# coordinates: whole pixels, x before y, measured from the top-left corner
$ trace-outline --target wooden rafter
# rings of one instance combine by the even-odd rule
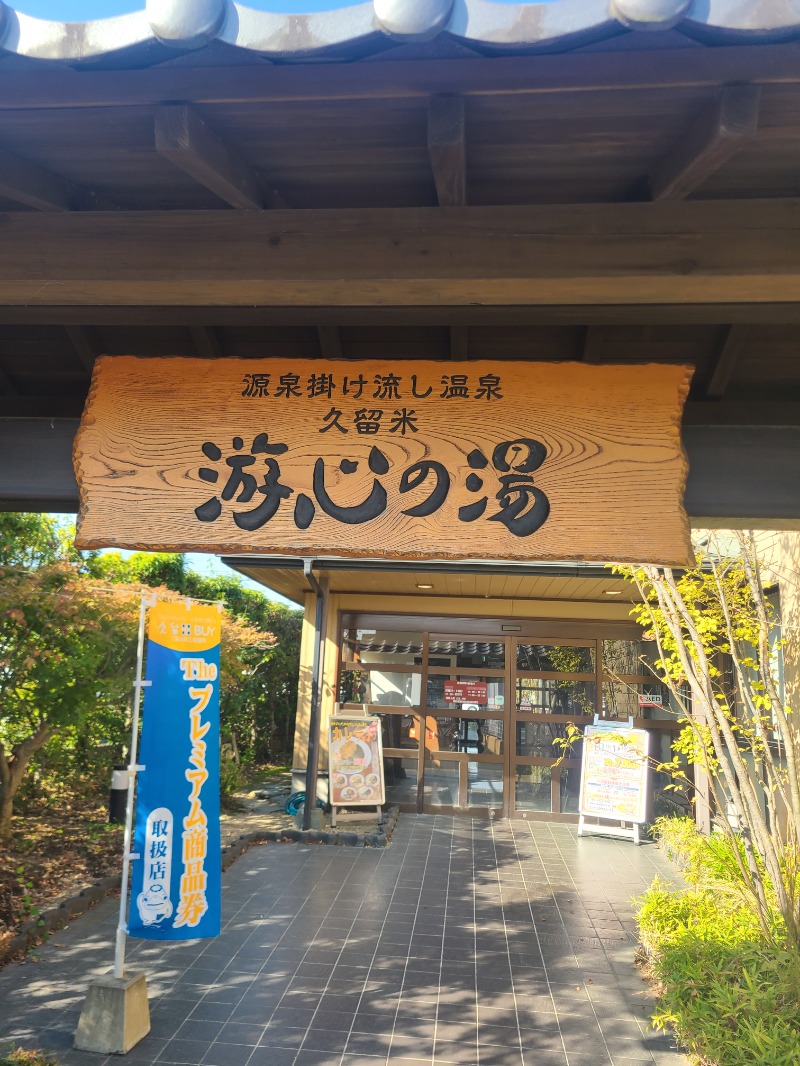
[[[0,195],[38,211],[51,212],[66,212],[72,210],[117,210],[117,205],[89,190],[82,189],[69,181],[33,163],[3,149],[0,149]]]
[[[723,328],[723,333],[717,348],[710,378],[705,391],[706,398],[710,400],[720,400],[724,395],[735,369],[747,339],[748,329],[747,325],[729,325]]]
[[[720,168],[744,145],[755,137],[758,127],[760,87],[753,85],[735,85],[723,88],[717,98],[699,114],[680,139],[674,144],[647,176],[647,184],[651,200],[685,199]]]
[[[91,329],[82,325],[66,325],[64,329],[74,349],[85,369],[91,373],[95,361],[100,352],[95,335]]]
[[[431,99],[428,109],[427,144],[439,205],[445,207],[466,205],[466,151],[464,102],[461,96],[438,96]]]
[[[156,151],[198,183],[235,208],[260,210],[267,205],[259,176],[251,166],[226,144],[222,138],[190,107],[184,104],[167,104],[157,108],[154,115]]]
[[[189,327],[193,342],[198,356],[202,358],[215,359],[221,358],[223,354],[221,350],[218,337],[213,327],[209,326],[193,325]]]

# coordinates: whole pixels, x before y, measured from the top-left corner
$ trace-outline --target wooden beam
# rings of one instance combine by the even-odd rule
[[[215,359],[221,358],[223,355],[216,332],[211,326],[194,325],[189,327],[193,342],[198,356],[202,358]]]
[[[713,401],[709,402],[697,401],[689,401],[684,408],[683,425],[688,426],[727,426],[750,427],[768,426],[781,427],[800,427],[800,403],[789,401],[785,402],[765,401]]]
[[[800,325],[800,303],[743,303],[737,304],[641,304],[573,305],[423,306],[418,305],[377,307],[350,305],[338,308],[309,306],[231,306],[215,304],[188,306],[132,306],[106,305],[66,306],[52,305],[37,307],[0,305],[0,325],[58,325],[90,323],[96,326],[169,326],[214,325],[222,327],[279,326],[316,328],[320,320],[339,327],[448,326],[530,328],[545,326],[585,327],[587,323],[606,326],[654,324],[656,329],[669,325],[722,325],[734,323],[755,326],[763,324]]]
[[[342,358],[342,349],[340,332],[337,326],[326,326],[317,326],[317,333],[319,342],[320,352],[322,358],[334,360]]]
[[[266,205],[259,177],[249,164],[230,148],[216,132],[190,107],[184,104],[168,104],[157,107],[154,117],[156,151],[201,185],[208,189],[225,202],[236,208],[260,210]]]
[[[4,468],[0,478],[0,510],[57,511],[77,511],[78,491],[72,464],[72,446],[78,427],[78,418],[26,418],[25,412],[18,409],[16,415],[7,420],[0,418],[0,450],[4,457]]]
[[[22,212],[4,215],[0,255],[0,294],[5,304],[52,305],[258,306],[375,307],[483,305],[632,304],[797,303],[800,297],[800,200],[739,200],[627,204],[467,207],[454,211],[422,208],[249,212],[220,211],[35,214]]]
[[[317,63],[206,67],[166,66],[126,71],[76,70],[54,65],[45,69],[17,70],[4,78],[0,110],[155,106],[172,99],[198,104],[267,103],[292,100],[426,98],[437,95],[520,95],[558,92],[591,93],[607,90],[682,89],[716,88],[729,83],[800,84],[800,49],[796,43],[706,48],[685,48],[644,51],[571,54],[567,63],[562,55],[537,55],[534,63],[529,56],[453,59],[440,63],[428,59],[327,64]]]
[[[450,358],[454,360],[463,360],[468,358],[469,342],[469,326],[451,326],[449,331],[450,337]]]
[[[787,529],[800,527],[800,500],[796,488],[800,449],[800,403],[792,425],[742,427],[738,425],[684,425],[682,437],[690,464],[685,503],[693,525],[700,528],[711,526]],[[72,465],[72,448],[80,411],[80,401],[74,401],[74,418],[62,417],[55,407],[65,399],[51,396],[52,414],[28,419],[24,409],[31,397],[0,398],[0,449],[5,459],[0,472],[0,510],[28,510],[77,511],[78,495]],[[700,406],[724,408],[726,403]]]
[[[716,100],[701,112],[679,140],[674,144],[647,177],[651,200],[684,199],[699,187],[743,146],[755,137],[758,127],[760,87],[755,85],[735,85],[723,88]]]
[[[710,377],[705,392],[706,399],[713,400],[720,400],[724,395],[745,345],[749,328],[745,325],[729,325],[723,328],[721,337],[716,353]]]
[[[466,151],[464,102],[461,96],[438,96],[431,99],[428,109],[427,144],[439,205],[445,207],[466,205]]]
[[[0,395],[0,419],[27,418],[49,420],[55,418],[70,418],[79,419],[82,413],[86,396],[42,395],[6,395]]]
[[[800,495],[797,491],[797,472],[800,467],[800,429],[796,423],[793,427],[683,426],[682,437],[689,461],[689,470],[684,503],[695,527],[705,528],[800,529]]]
[[[19,394],[19,390],[15,383],[3,367],[0,365],[0,389],[4,395],[17,397]]]
[[[0,148],[0,195],[39,211],[50,212],[66,212],[72,210],[117,210],[117,205],[90,191],[81,188],[34,163]]]
[[[95,335],[90,328],[82,325],[66,325],[64,329],[72,345],[82,364],[87,371],[91,372],[95,361],[100,352]]]

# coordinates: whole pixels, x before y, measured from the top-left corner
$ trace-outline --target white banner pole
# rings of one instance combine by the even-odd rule
[[[128,785],[123,852],[123,862],[121,884],[119,918],[116,934],[114,973],[114,978],[123,978],[127,928],[127,901],[131,861],[139,857],[131,852],[136,774],[145,768],[137,764],[139,727],[142,690],[149,682],[145,682],[142,676],[144,653],[145,624],[147,607],[155,603],[156,595],[142,592],[141,597],[137,649],[137,661],[134,685],[134,701],[128,771]]]

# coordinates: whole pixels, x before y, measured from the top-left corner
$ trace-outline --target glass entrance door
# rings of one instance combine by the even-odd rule
[[[449,624],[441,619],[410,618],[362,615],[342,627],[337,702],[342,711],[373,714],[381,719],[387,802],[404,810],[575,821],[577,816],[581,753],[580,740],[565,755],[562,745],[571,722],[581,731],[596,715],[648,727],[654,734],[652,752],[667,760],[678,715],[669,709],[667,694],[645,668],[655,655],[633,632],[582,637],[479,635],[436,631],[433,626]]]
[[[514,639],[514,689],[513,712],[514,749],[510,768],[511,814],[525,819],[577,814],[580,773],[580,742],[565,750],[568,725],[591,723],[598,707],[599,680],[598,667],[598,641],[534,639]]]
[[[461,812],[489,816],[502,815],[507,812],[506,772],[507,728],[507,707],[506,700],[509,640],[495,637],[457,637],[431,633],[428,640],[425,703],[423,787],[423,810],[430,812]]]

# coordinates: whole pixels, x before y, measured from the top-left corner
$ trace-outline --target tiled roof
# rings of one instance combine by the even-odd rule
[[[408,43],[426,45],[425,56],[452,55],[463,49],[482,54],[558,52],[599,44],[626,35],[633,47],[657,47],[658,34],[681,35],[687,45],[779,42],[800,38],[800,0],[552,0],[548,2],[498,3],[493,0],[380,0],[305,15],[258,11],[230,0],[148,0],[138,12],[100,20],[68,23],[33,18],[0,1],[0,53],[73,64],[127,67],[150,65],[210,45],[276,61],[365,58]]]

